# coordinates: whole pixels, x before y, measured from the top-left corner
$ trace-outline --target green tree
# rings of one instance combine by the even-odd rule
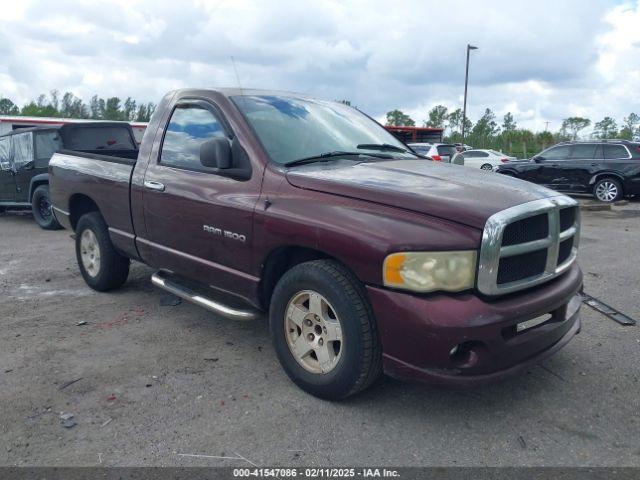
[[[448,115],[447,116],[448,111],[447,107],[441,105],[437,105],[429,111],[428,115],[429,119],[423,122],[425,127],[438,128],[445,128]]]
[[[563,120],[561,128],[561,135],[567,135],[573,140],[577,140],[578,132],[589,126],[591,124],[591,120],[581,117],[570,117]]]
[[[606,116],[600,122],[596,122],[594,126],[594,137],[600,139],[615,138],[618,132],[617,123],[612,117]]]
[[[20,115],[26,116],[49,117],[54,117],[58,116],[58,111],[51,103],[44,94],[40,94],[36,101],[32,101],[25,105],[21,108]]]
[[[534,133],[527,129],[521,129],[517,130],[519,139],[522,147],[523,158],[529,158],[535,149],[535,138]]]
[[[135,121],[140,122],[146,122],[150,121],[151,115],[155,112],[156,105],[152,103],[147,103],[146,105],[142,104],[138,107],[138,111],[136,116]]]
[[[407,115],[397,108],[393,110],[388,112],[386,116],[387,120],[385,125],[392,126],[415,126],[415,121],[408,115]]]
[[[89,106],[89,110],[90,118],[93,119],[100,119],[102,118],[101,114],[100,101],[99,97],[97,95],[93,95],[90,100]]]
[[[70,92],[66,92],[63,96],[60,105],[59,115],[66,118],[87,118],[89,115],[89,110],[82,100]]]
[[[462,121],[462,110],[459,108],[450,113],[447,117],[447,125],[449,129],[452,136],[457,133],[460,133],[461,129]]]
[[[19,115],[19,108],[15,105],[13,101],[7,98],[0,97],[0,115]]]
[[[517,127],[515,120],[511,112],[507,112],[503,117],[501,141],[503,148],[506,147],[509,152],[513,151],[513,135]]]
[[[508,133],[515,131],[517,129],[517,125],[511,112],[507,112],[504,116],[503,118],[502,129],[503,132]]]
[[[471,131],[470,139],[476,148],[482,148],[489,147],[491,142],[493,141],[493,137],[498,133],[499,129],[495,120],[496,118],[492,110],[487,108],[482,116],[473,127]]]
[[[130,98],[132,97],[127,97],[124,103],[124,109],[123,114],[124,118],[128,121],[132,121],[135,119],[137,111],[136,106],[136,101]]]
[[[107,120],[124,120],[124,116],[121,107],[121,100],[117,97],[111,97],[106,100],[105,105],[104,111],[103,118]]]
[[[540,151],[545,149],[555,143],[554,135],[550,132],[546,130],[542,132],[538,132],[535,136],[536,150]]]
[[[623,126],[619,133],[620,138],[632,140],[636,137],[640,137],[640,116],[635,113],[629,113],[631,114],[623,119]]]

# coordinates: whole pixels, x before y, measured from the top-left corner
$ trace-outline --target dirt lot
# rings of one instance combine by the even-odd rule
[[[583,306],[583,332],[557,355],[519,377],[486,388],[461,393],[385,379],[368,392],[340,404],[319,401],[296,388],[283,373],[272,350],[264,322],[243,324],[221,319],[192,305],[160,306],[164,293],[150,286],[151,269],[136,263],[123,290],[103,295],[86,288],[76,268],[72,241],[67,231],[49,232],[40,230],[28,215],[0,214],[0,465],[202,465],[229,466],[270,465],[581,465],[640,466],[640,326],[624,327]],[[586,292],[639,319],[638,287],[640,280],[640,201],[605,212],[584,212],[580,261],[585,274]],[[61,423],[60,412],[73,413],[76,425],[67,429]],[[180,454],[243,457],[247,460],[199,458]]]

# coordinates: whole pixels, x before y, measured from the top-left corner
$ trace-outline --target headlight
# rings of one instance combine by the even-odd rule
[[[410,290],[418,292],[429,292],[441,290],[454,292],[472,288],[475,282],[476,266],[476,259],[477,255],[475,251],[451,251],[447,252],[408,252],[396,253],[386,256],[383,267],[383,281],[385,286]]]

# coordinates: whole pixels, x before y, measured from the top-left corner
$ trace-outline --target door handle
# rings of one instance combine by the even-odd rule
[[[165,185],[159,182],[145,180],[144,183],[144,187],[151,190],[158,191],[164,191],[165,189]]]

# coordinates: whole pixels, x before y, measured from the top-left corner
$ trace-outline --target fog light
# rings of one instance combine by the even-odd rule
[[[451,363],[456,366],[462,368],[468,368],[476,366],[479,360],[479,354],[485,347],[482,342],[474,341],[467,341],[469,342],[464,342],[455,346],[450,350],[449,355]]]

